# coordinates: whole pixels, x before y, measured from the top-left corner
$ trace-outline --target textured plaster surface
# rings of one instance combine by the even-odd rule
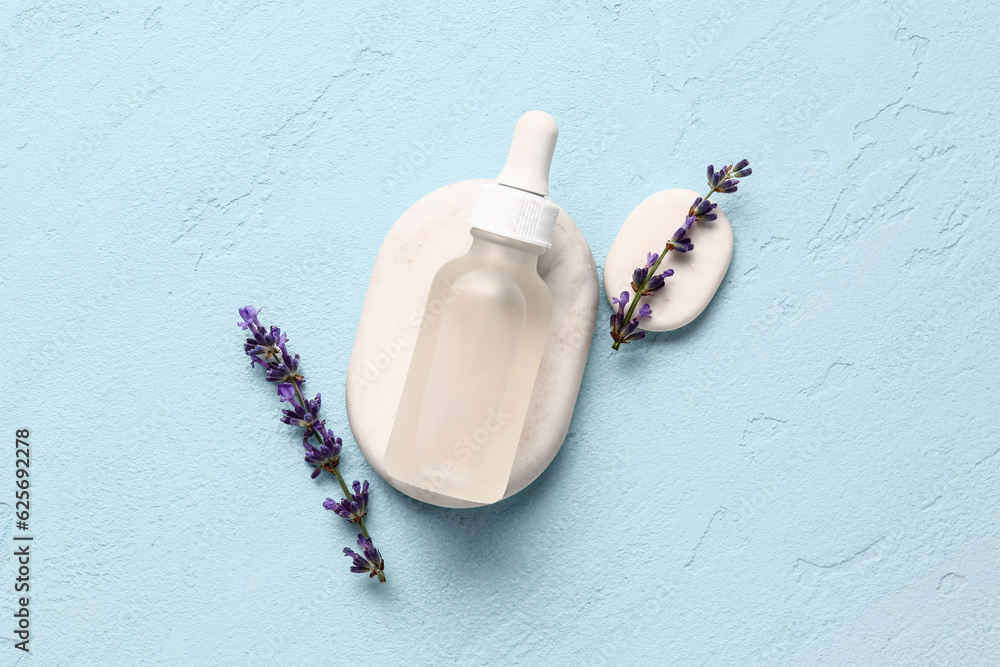
[[[0,459],[0,664],[403,664],[996,665],[1000,640],[998,325],[998,8],[987,2],[594,3],[569,0],[550,4],[270,2],[125,3],[10,0],[0,4],[0,320],[5,352],[0,430],[9,445]],[[352,338],[375,253],[387,229],[413,201],[443,184],[498,173],[517,116],[534,107],[551,112],[561,125],[551,191],[588,237],[600,266],[624,217],[646,196],[668,187],[701,189],[705,164],[749,157],[756,173],[725,206],[736,233],[733,263],[713,303],[693,324],[612,355],[602,310],[568,440],[549,469],[523,493],[489,508],[459,512],[424,505],[389,488],[345,442],[347,474],[373,479],[371,529],[385,553],[390,584],[380,587],[346,572],[349,529],[319,505],[334,485],[309,480],[295,436],[277,420],[274,392],[244,361],[234,309],[251,302],[288,330],[314,391],[324,391],[328,422],[347,433],[342,394]],[[32,429],[32,654],[12,648],[13,431]]]

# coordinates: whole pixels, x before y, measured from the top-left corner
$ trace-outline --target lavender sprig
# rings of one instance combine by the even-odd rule
[[[695,223],[715,220],[717,204],[708,200],[716,193],[732,193],[738,190],[739,179],[753,174],[748,161],[744,159],[734,165],[727,165],[716,171],[711,164],[707,169],[709,191],[705,196],[696,198],[682,224],[668,241],[660,253],[648,253],[645,265],[634,270],[631,285],[635,298],[627,291],[623,291],[619,297],[612,300],[617,309],[610,320],[613,343],[612,348],[617,351],[622,343],[627,343],[645,338],[646,332],[638,328],[642,320],[649,318],[653,311],[648,303],[643,303],[637,314],[635,311],[641,297],[650,296],[664,287],[666,278],[675,274],[672,268],[659,274],[655,273],[667,253],[673,251],[684,253],[692,251],[694,246],[688,235]]]
[[[384,581],[383,573],[384,563],[380,553],[374,546],[370,538],[365,537],[363,534],[358,534],[358,546],[361,547],[362,554],[358,554],[349,548],[344,548],[343,551],[345,555],[352,558],[353,562],[350,571],[357,573],[362,573],[369,572],[370,578],[379,577],[380,581]]]
[[[358,543],[363,552],[361,556],[350,549],[344,548],[345,554],[353,558],[352,572],[370,572],[370,577],[377,577],[380,582],[385,583],[384,562],[380,553],[374,546],[363,520],[367,512],[369,483],[353,482],[354,494],[347,485],[339,469],[342,441],[326,428],[325,420],[320,419],[321,394],[310,400],[304,399],[302,392],[304,378],[298,371],[299,357],[290,355],[286,349],[287,337],[278,327],[264,328],[258,321],[258,310],[251,306],[238,309],[242,320],[238,325],[250,334],[244,346],[245,354],[251,358],[251,368],[258,364],[265,368],[267,381],[277,382],[277,393],[282,403],[288,403],[290,407],[282,410],[281,422],[303,428],[303,446],[305,450],[305,461],[314,467],[311,477],[315,479],[325,470],[336,478],[347,499],[337,503],[328,497],[323,506],[357,525],[361,532]]]

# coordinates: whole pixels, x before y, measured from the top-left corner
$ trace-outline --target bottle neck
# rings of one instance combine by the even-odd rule
[[[510,238],[505,236],[474,227],[469,230],[474,240],[468,254],[492,257],[509,263],[523,265],[537,268],[538,257],[546,251],[544,247]]]

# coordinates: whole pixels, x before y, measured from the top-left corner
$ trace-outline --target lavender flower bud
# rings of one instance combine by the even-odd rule
[[[630,299],[630,295],[628,291],[623,291],[619,298],[612,298],[613,303],[617,306],[617,311],[611,315],[610,321],[612,334],[613,336],[620,332],[625,322],[624,317],[625,313],[625,309]]]
[[[646,289],[642,293],[643,296],[649,296],[654,294],[664,286],[665,282],[665,278],[672,276],[674,273],[674,269],[667,269],[667,270],[650,278],[646,285]]]
[[[667,247],[682,253],[692,250],[694,246],[691,242],[690,238],[683,236],[688,232],[682,227],[677,230],[671,240],[668,242]]]
[[[631,285],[632,289],[637,293],[641,291],[641,287],[648,274],[648,268],[644,267],[634,269]]]
[[[293,385],[286,383],[280,383],[277,391],[281,402],[289,402],[297,406],[297,402],[295,396],[295,391]]]
[[[269,367],[266,373],[266,380],[273,382],[285,383],[294,382],[302,382],[303,376],[298,373],[299,356],[296,355],[290,359],[287,359],[287,363],[278,363]]]
[[[352,494],[350,499],[343,499],[339,502],[335,501],[331,498],[327,498],[322,505],[327,509],[333,511],[343,518],[354,523],[358,523],[365,517],[368,500],[368,492],[369,484],[367,480],[362,484],[358,481],[353,482],[354,493]]]
[[[321,402],[321,395],[317,394],[315,398],[307,401],[305,406],[300,405],[297,401],[290,401],[294,409],[284,409],[280,421],[286,424],[300,426],[304,429],[303,440],[304,445],[325,423],[318,419]],[[282,386],[292,387],[290,385],[279,385],[279,393]]]
[[[728,166],[724,166],[720,169],[712,172],[709,179],[709,185],[712,187],[713,191],[717,191],[719,184],[728,174],[730,167]]]
[[[621,332],[622,336],[621,336],[624,342],[629,342],[629,338],[638,326],[639,321],[638,318],[632,318],[623,328]]]
[[[635,317],[625,326],[622,332],[621,339],[622,342],[627,343],[645,338],[646,332],[642,330],[637,330],[639,322],[639,317]]]
[[[645,289],[642,293],[643,296],[653,295],[663,287],[665,283],[664,284],[663,273],[658,275],[654,275],[648,282]]]
[[[246,339],[244,346],[244,353],[251,358],[251,368],[260,363],[265,368],[283,362],[288,355],[284,345],[288,338],[276,327],[272,327],[268,333],[259,323],[256,316],[258,312],[250,306],[239,309],[244,322],[238,323],[241,327],[250,331],[251,337]]]
[[[708,221],[715,220],[718,216],[712,211],[717,208],[717,204],[708,200],[703,200],[699,197],[692,205],[689,217],[693,216],[699,221]]]
[[[342,440],[336,437],[326,429],[324,425],[320,425],[316,430],[321,435],[322,443],[315,446],[310,440],[303,443],[305,450],[305,461],[315,467],[311,476],[314,480],[324,469],[332,473],[334,468],[339,465],[342,446]]]
[[[619,335],[624,324],[624,316],[616,313],[611,315],[610,322],[610,329],[612,337],[616,339]]]
[[[612,298],[613,303],[617,306],[617,314],[624,316],[625,308],[630,300],[630,293],[627,291],[622,291],[619,298]]]
[[[239,308],[239,313],[243,321],[238,323],[241,329],[247,330],[248,328],[252,330],[257,329],[262,329],[257,318],[257,316],[260,311],[249,305],[244,307]]]
[[[378,576],[379,580],[384,582],[385,578],[383,573],[384,567],[384,562],[379,552],[374,546],[370,538],[365,538],[362,534],[358,534],[358,546],[361,547],[362,554],[359,554],[348,548],[344,548],[344,554],[354,560],[349,570],[356,573],[362,573],[369,572],[371,578]]]
[[[611,334],[616,343],[626,343],[643,338],[646,334],[643,330],[636,331],[639,323],[639,317],[635,317],[626,323],[625,318],[625,308],[629,302],[631,296],[628,291],[623,291],[619,298],[611,299],[618,309],[611,317]],[[644,312],[652,313],[647,303],[639,308],[640,317]]]

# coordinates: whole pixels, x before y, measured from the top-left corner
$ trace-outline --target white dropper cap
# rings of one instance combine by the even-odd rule
[[[501,184],[544,196],[549,195],[548,182],[550,166],[558,135],[558,127],[553,117],[542,111],[535,110],[524,114],[517,122],[506,163],[497,180]]]
[[[532,111],[522,116],[517,123],[506,163],[496,182],[482,186],[474,204],[469,221],[472,226],[546,248],[551,247],[551,239],[560,208],[545,197],[548,193],[548,178],[551,161],[558,135],[557,125],[550,115],[541,111]]]

